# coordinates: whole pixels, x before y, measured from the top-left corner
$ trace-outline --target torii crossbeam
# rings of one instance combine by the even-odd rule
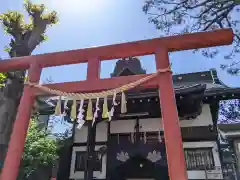
[[[10,60],[0,61],[0,72],[4,72],[18,70],[29,70],[28,78],[31,83],[38,83],[39,81],[42,69],[47,67],[88,62],[87,80],[78,82],[73,82],[52,84],[46,86],[66,92],[93,92],[115,88],[133,81],[137,80],[147,75],[136,75],[124,77],[118,77],[106,79],[100,79],[100,63],[101,61],[133,56],[137,56],[155,54],[156,63],[157,69],[164,69],[169,67],[169,52],[209,47],[224,45],[230,45],[233,41],[233,33],[231,29],[223,29],[210,32],[204,32],[167,37],[120,44],[76,50],[23,57],[14,58]],[[187,180],[187,173],[185,163],[181,134],[180,130],[178,114],[176,106],[175,97],[172,81],[172,75],[169,71],[158,75],[159,76],[142,85],[143,88],[150,88],[155,87],[160,89],[159,97],[160,97],[161,108],[166,146],[169,174],[170,180]],[[34,102],[35,96],[44,93],[32,87],[25,85],[18,110],[17,116],[14,125],[6,157],[0,180],[16,180],[21,159],[30,118],[32,107]]]

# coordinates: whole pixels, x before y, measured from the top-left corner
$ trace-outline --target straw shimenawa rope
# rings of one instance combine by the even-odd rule
[[[157,72],[145,77],[140,79],[136,81],[111,90],[104,91],[96,93],[73,93],[63,92],[58,90],[52,89],[42,85],[34,83],[28,82],[25,83],[25,84],[39,89],[47,93],[60,96],[63,96],[75,99],[89,99],[102,98],[104,97],[113,95],[114,93],[118,94],[116,93],[124,92],[124,91],[132,89],[138,86],[143,83],[144,83],[158,75],[158,73],[171,72],[171,70],[169,66],[168,68],[162,69],[157,70]]]

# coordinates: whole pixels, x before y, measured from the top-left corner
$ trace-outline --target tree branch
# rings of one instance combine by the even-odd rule
[[[234,0],[223,0],[219,1],[213,0],[178,0],[174,1],[170,0],[148,0],[143,7],[143,10],[149,17],[150,22],[154,23],[157,29],[161,30],[167,34],[167,35],[201,31],[212,30],[220,28],[233,28],[235,34],[234,38],[233,49],[226,57],[233,57],[233,54],[240,52],[240,37],[239,28],[240,22],[238,19],[234,19],[233,12],[239,13],[240,9],[235,7],[240,6],[240,3],[238,3]],[[216,55],[218,51],[214,50],[205,49],[201,51],[204,56],[212,58]]]

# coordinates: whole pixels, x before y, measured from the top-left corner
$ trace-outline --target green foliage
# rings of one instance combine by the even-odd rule
[[[0,73],[0,88],[5,86],[5,82],[7,78],[7,74],[5,73]]]
[[[4,29],[6,32],[7,33],[11,34],[15,31],[22,31],[23,29],[23,15],[16,11],[10,11],[7,13],[5,13],[0,16],[0,20],[1,19],[3,26],[4,24]]]
[[[39,4],[41,5],[33,4],[30,0],[29,2],[28,0],[24,2],[24,6],[29,15],[31,16],[33,21],[37,20],[35,19],[37,18],[41,18],[43,20],[48,21],[48,24],[56,24],[58,22],[57,13],[56,11],[50,12],[52,13],[44,14],[44,13],[46,10],[46,8],[44,4]]]
[[[22,160],[22,165],[20,171],[20,179],[23,179],[27,177],[41,167],[52,165],[57,158],[57,146],[57,141],[49,136],[49,132],[45,131],[44,129],[40,129],[37,124],[36,119],[32,119],[30,123],[25,145],[24,150],[24,152]]]
[[[26,56],[31,54],[32,52],[38,45],[47,40],[46,31],[47,27],[57,23],[58,19],[56,11],[54,11],[47,13],[45,5],[41,4],[34,4],[30,1],[24,1],[24,7],[28,14],[30,18],[30,23],[25,23],[23,14],[17,11],[9,11],[0,15],[0,22],[3,26],[4,30],[8,34],[12,36],[9,46],[4,49],[9,53],[10,57],[22,56]]]
[[[31,55],[32,51],[39,45],[48,39],[47,35],[45,34],[47,27],[57,23],[58,19],[56,11],[54,11],[47,13],[45,5],[41,4],[34,4],[28,0],[24,2],[24,7],[28,14],[30,18],[30,23],[25,23],[23,14],[17,11],[9,11],[0,15],[0,23],[3,27],[6,33],[12,37],[8,46],[5,46],[4,51],[8,52],[10,57],[26,56]],[[0,88],[5,86],[5,82],[8,77],[8,73],[0,73]],[[15,73],[11,73],[13,77]],[[19,77],[23,78],[24,76]]]
[[[185,1],[179,0],[174,1],[172,0],[146,0],[142,10],[149,16],[149,21],[155,25],[157,29],[167,35],[188,33],[202,31],[206,31],[213,30],[221,28],[232,28],[234,32],[234,42],[231,50],[225,54],[225,59],[233,59],[233,62],[229,65],[221,65],[221,69],[226,69],[229,74],[235,75],[240,74],[240,69],[239,65],[240,61],[234,59],[240,51],[240,33],[239,28],[240,22],[239,18],[240,6],[240,0],[224,0],[220,1],[212,0],[183,0]],[[208,58],[214,58],[218,53],[217,49],[205,49],[201,51],[204,56]]]

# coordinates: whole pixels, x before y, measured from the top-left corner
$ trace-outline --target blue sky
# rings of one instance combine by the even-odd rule
[[[47,6],[49,10],[55,9],[59,14],[60,23],[49,28],[48,32],[49,40],[37,48],[33,54],[37,54],[60,51],[105,45],[153,38],[157,37],[161,34],[155,28],[153,24],[149,24],[147,16],[142,11],[142,6],[145,0],[59,0],[35,0],[32,2],[38,2],[43,3]],[[171,53],[170,58],[173,64],[173,69],[174,73],[187,73],[207,70],[210,68],[216,68],[222,81],[228,85],[238,87],[240,86],[239,76],[237,77],[230,76],[225,72],[219,69],[219,64],[228,62],[223,57],[225,52],[226,52],[232,47],[222,47],[218,49],[222,52],[214,59],[207,59],[199,54],[194,54],[190,51]],[[79,80],[85,79],[86,73],[86,64],[78,64],[44,69],[41,79],[44,80],[50,76],[54,82],[61,82]],[[23,12],[22,0],[9,0],[0,6],[0,13],[6,12],[8,10],[18,10]],[[155,71],[154,56],[146,56],[141,58],[143,67],[150,73]],[[102,63],[101,78],[108,77],[113,70],[116,60],[114,61],[107,61]],[[8,57],[4,51],[3,53],[4,46],[8,44],[9,39],[0,28],[0,50],[0,57],[4,58]]]
[[[148,18],[142,11],[142,6],[145,0],[35,0],[32,2],[38,2],[43,3],[51,10],[56,10],[59,15],[60,23],[49,28],[48,32],[49,40],[37,48],[33,54],[37,54],[60,51],[85,48],[89,47],[105,45],[154,38],[159,37],[160,33],[155,29],[154,25],[148,22]],[[170,54],[170,59],[173,64],[173,72],[178,74],[183,73],[187,73],[208,70],[211,68],[217,68],[220,79],[229,86],[240,87],[240,76],[230,76],[219,68],[220,64],[228,62],[223,57],[225,52],[230,51],[231,47],[220,47],[219,49],[221,53],[214,59],[207,59],[199,54],[194,54],[190,51],[179,52]],[[43,81],[50,77],[55,82],[61,82],[81,80],[85,79],[87,67],[86,64],[78,64],[44,69],[41,79]],[[8,0],[0,5],[0,14],[9,10],[16,10],[24,12],[23,9],[23,0]],[[156,69],[153,56],[145,56],[141,58],[143,67],[147,70],[148,73],[154,72]],[[109,77],[109,74],[113,71],[116,60],[114,61],[107,61],[102,63],[101,76],[102,78]],[[2,29],[0,27],[0,50],[0,57],[7,58],[8,56],[3,50],[5,45],[7,45],[9,41],[9,37],[5,35]],[[57,124],[59,125],[53,128],[63,132],[65,126]]]

